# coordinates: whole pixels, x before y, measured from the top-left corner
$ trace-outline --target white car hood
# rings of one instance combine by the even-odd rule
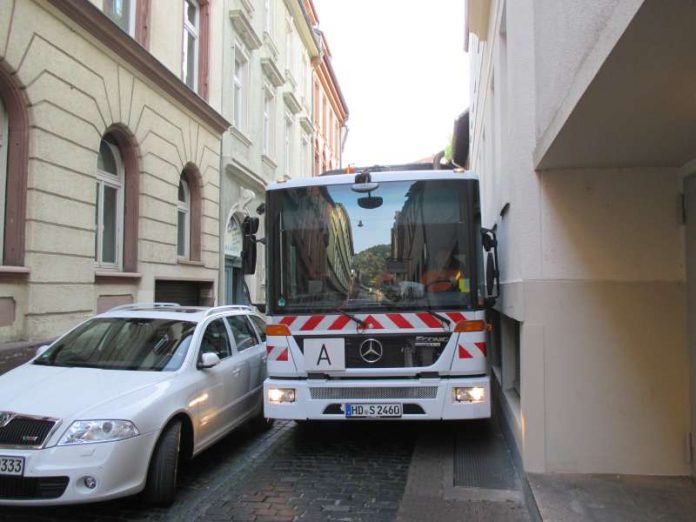
[[[150,395],[141,393],[146,388],[152,388],[152,396],[159,395],[156,389],[161,384],[173,378],[175,374],[171,372],[104,370],[88,368],[72,368],[45,366],[28,363],[0,376],[0,412],[5,411],[23,414],[52,417],[65,420],[82,418],[91,411],[100,412],[102,406],[108,407],[109,402],[124,403],[116,399],[140,391],[137,396]],[[111,412],[118,419],[118,410]]]

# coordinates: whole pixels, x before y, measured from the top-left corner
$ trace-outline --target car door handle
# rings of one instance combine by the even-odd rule
[[[241,369],[239,368],[234,368],[232,371],[232,375],[235,377],[239,376],[241,372]]]
[[[266,362],[268,358],[268,356],[267,355],[263,355],[261,359],[263,361],[261,362]]]

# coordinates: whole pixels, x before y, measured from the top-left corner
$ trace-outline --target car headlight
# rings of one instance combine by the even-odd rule
[[[122,440],[134,437],[140,434],[137,428],[132,422],[125,420],[88,420],[74,422],[59,441],[58,445],[72,445],[92,443],[107,442]]]

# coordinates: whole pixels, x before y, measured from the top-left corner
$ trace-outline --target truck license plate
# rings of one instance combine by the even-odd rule
[[[365,418],[402,417],[402,405],[397,403],[391,403],[385,404],[379,403],[377,404],[371,403],[369,404],[345,404],[344,410],[346,418],[357,418],[361,417]]]
[[[23,476],[24,470],[24,457],[18,457],[0,456],[0,475],[4,475]]]

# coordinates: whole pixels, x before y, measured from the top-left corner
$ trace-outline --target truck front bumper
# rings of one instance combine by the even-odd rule
[[[401,404],[402,413],[401,417],[387,417],[367,418],[373,420],[448,420],[489,418],[491,414],[490,380],[487,376],[429,379],[372,379],[346,380],[266,379],[264,386],[264,409],[266,417],[277,419],[310,420],[354,420],[346,417],[346,404]],[[483,396],[478,402],[457,402],[455,388],[484,388]],[[294,402],[270,402],[269,390],[294,390],[283,394],[284,398],[294,395]]]

